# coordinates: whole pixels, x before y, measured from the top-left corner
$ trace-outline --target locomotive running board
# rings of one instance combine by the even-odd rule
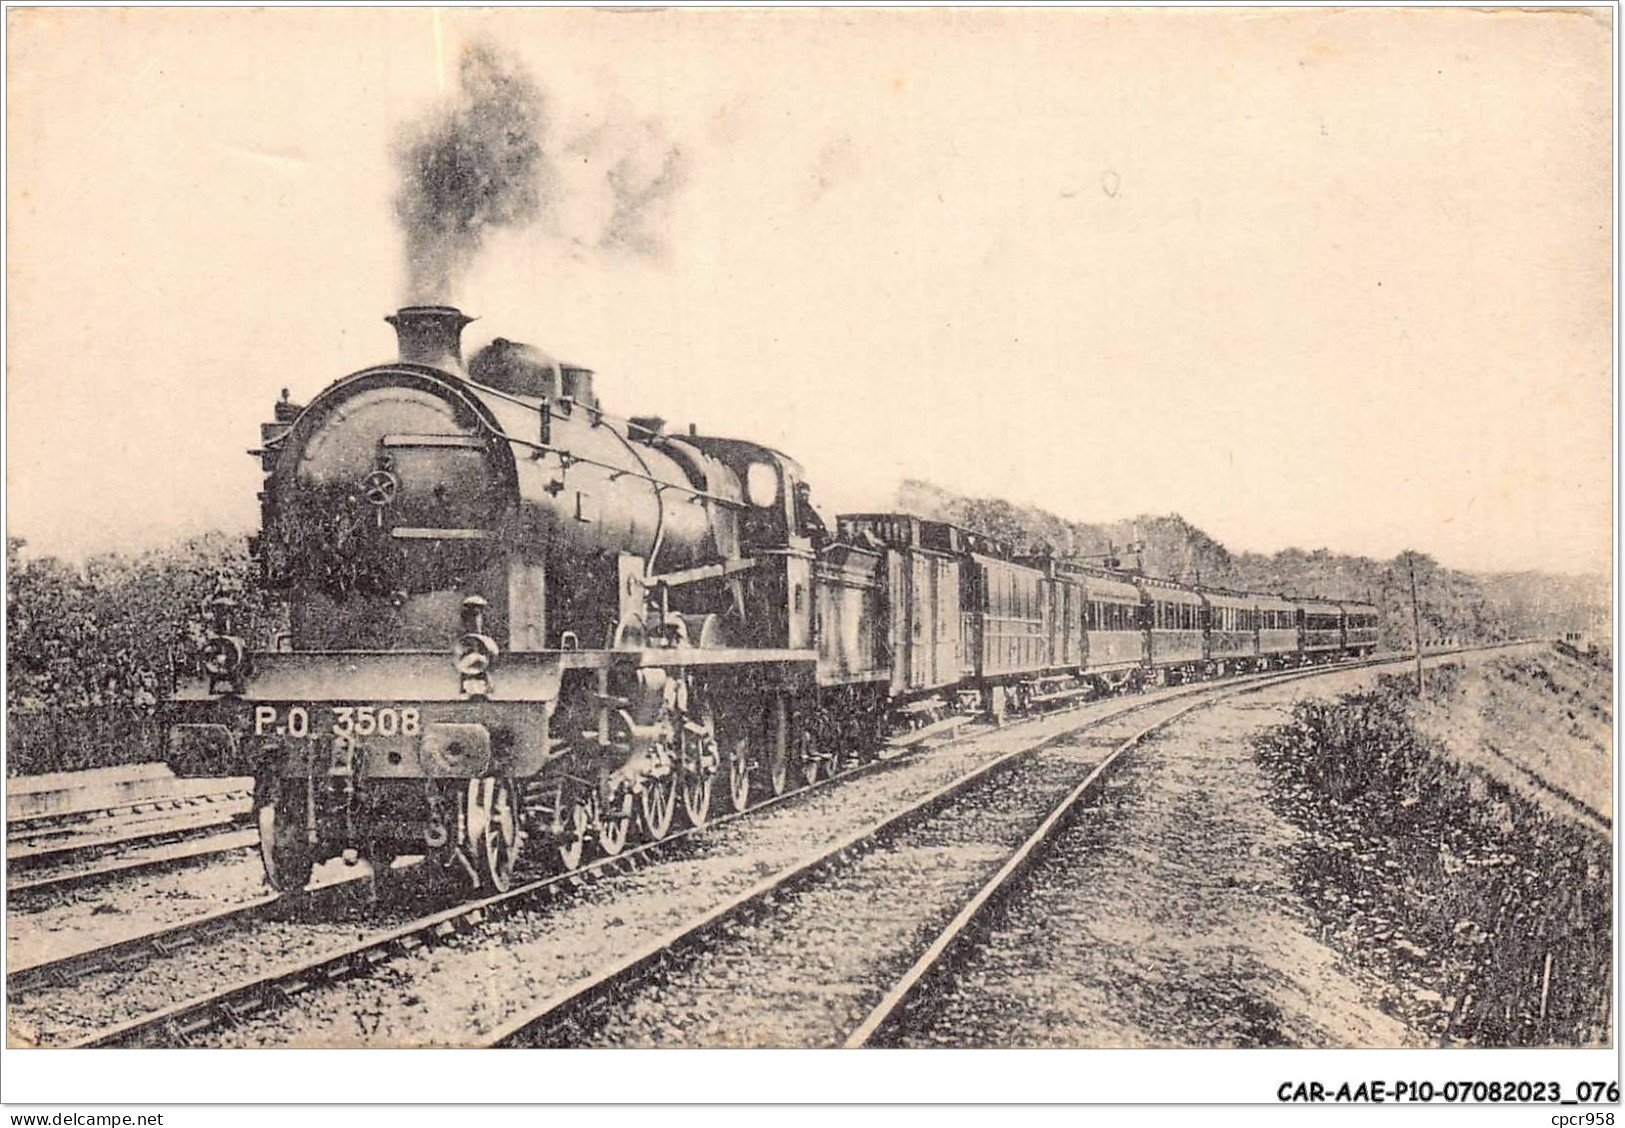
[[[496,534],[489,530],[468,528],[448,528],[408,527],[403,526],[390,529],[391,536],[397,539],[419,540],[424,539],[489,540],[496,539]]]

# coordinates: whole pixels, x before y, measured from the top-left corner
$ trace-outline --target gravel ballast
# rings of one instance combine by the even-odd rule
[[[1295,892],[1293,862],[1302,832],[1270,810],[1268,780],[1253,762],[1249,738],[1289,716],[1293,702],[1309,696],[1328,699],[1374,683],[1376,671],[1349,671],[1237,698],[1216,709],[1199,711],[1140,748],[1114,774],[1098,800],[1071,822],[1006,903],[994,912],[987,936],[963,951],[951,977],[911,1016],[899,1044],[909,1047],[1206,1047],[1211,1046],[1402,1047],[1429,1043],[1390,1012],[1390,985],[1342,956],[1314,910]]]

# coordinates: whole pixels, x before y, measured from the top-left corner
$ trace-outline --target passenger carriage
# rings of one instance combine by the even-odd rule
[[[1346,602],[1341,605],[1344,629],[1343,648],[1349,655],[1357,657],[1367,656],[1375,652],[1378,641],[1378,612],[1374,605],[1361,602]]]
[[[1088,678],[1104,689],[1119,689],[1142,678],[1149,661],[1140,590],[1124,576],[1099,569],[1079,567],[1077,573],[1083,582],[1085,599],[1085,671]]]
[[[1217,676],[1222,676],[1240,669],[1255,667],[1258,659],[1257,612],[1257,597],[1214,589],[1200,589],[1205,602],[1204,626],[1206,637],[1206,656],[1209,672]]]
[[[1342,609],[1337,603],[1319,600],[1299,600],[1297,605],[1301,660],[1306,663],[1331,661],[1338,656],[1343,646],[1342,623]]]
[[[1287,598],[1274,595],[1262,594],[1257,596],[1258,650],[1260,668],[1277,667],[1296,662],[1300,656],[1297,604]]]
[[[1172,581],[1136,576],[1134,582],[1142,597],[1142,616],[1148,639],[1149,662],[1155,678],[1162,684],[1191,680],[1201,675],[1206,658],[1202,623],[1204,608],[1203,597],[1195,590]]]
[[[1051,667],[1050,606],[1052,587],[1041,570],[975,551],[968,553],[967,582],[961,587],[961,604],[974,678],[998,715],[1005,699],[1013,697],[1018,708],[1027,706],[1036,689],[1035,681]]]

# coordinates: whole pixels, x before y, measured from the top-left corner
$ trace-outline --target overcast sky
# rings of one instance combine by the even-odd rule
[[[908,475],[1093,521],[1177,511],[1234,550],[1326,547],[1384,557],[1411,546],[1461,568],[1607,571],[1611,554],[1610,33],[1607,13],[1139,11],[661,12],[204,11],[10,11],[8,529],[47,553],[138,547],[206,528],[249,529],[256,518],[258,424],[283,386],[302,401],[343,373],[394,355],[383,317],[403,298],[402,244],[392,219],[391,138],[455,86],[461,45],[481,37],[515,52],[544,89],[566,197],[546,225],[492,239],[455,298],[477,321],[469,345],[502,334],[597,368],[606,407],[770,442],[801,459],[826,510],[878,507]],[[649,254],[601,244],[608,204],[588,187],[614,155],[681,151],[682,184],[644,220]]]

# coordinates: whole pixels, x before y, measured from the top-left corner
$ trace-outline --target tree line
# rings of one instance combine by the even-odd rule
[[[284,612],[257,593],[245,537],[213,532],[137,553],[103,553],[77,563],[29,552],[24,538],[8,537],[6,590],[8,775],[162,758],[162,736],[154,714],[177,677],[198,674],[199,648],[209,629],[208,602],[217,595],[230,595],[239,605],[234,628],[254,645],[266,645],[284,626]]]

